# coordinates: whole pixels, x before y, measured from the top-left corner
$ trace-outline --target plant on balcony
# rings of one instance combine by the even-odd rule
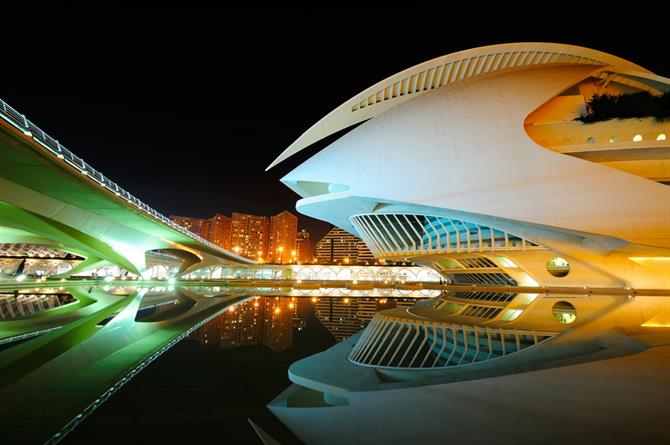
[[[586,114],[581,115],[575,119],[586,124],[614,119],[640,118],[653,117],[658,121],[662,121],[666,119],[670,118],[670,92],[666,92],[661,95],[653,95],[648,92],[644,91],[642,92],[630,93],[617,95],[603,94],[599,94],[593,95],[586,105]]]

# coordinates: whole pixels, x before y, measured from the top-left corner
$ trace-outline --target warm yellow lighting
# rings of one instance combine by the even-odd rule
[[[349,264],[349,260],[350,261],[348,257],[346,258],[344,258],[344,260],[345,264]]]
[[[295,304],[291,302],[292,303],[288,303],[290,304],[288,305],[290,309],[293,309],[295,306]]]
[[[279,314],[281,311],[282,310],[278,307],[277,306],[274,310],[275,315],[276,314]]]
[[[629,257],[630,260],[638,262],[649,261],[670,261],[670,257]]]
[[[660,134],[656,137],[657,142],[658,141],[665,141],[666,139],[666,134],[662,133]]]
[[[344,300],[343,300],[345,304],[347,304],[351,301],[350,300],[349,298],[344,298]]]
[[[259,303],[258,302],[254,302],[254,305],[252,306],[257,307],[259,306]]]
[[[227,310],[230,312],[234,312],[235,311],[235,307],[231,307]]]
[[[639,142],[643,140],[643,138],[641,134],[637,134],[633,137],[633,141],[635,142]]]
[[[641,325],[643,327],[651,327],[670,328],[670,304],[665,303],[663,308],[651,318]]]
[[[314,303],[318,301],[318,298],[316,297],[312,297],[311,301]]]
[[[240,247],[238,246],[234,246],[236,247],[233,247],[234,252],[237,254],[239,254],[240,250]]]

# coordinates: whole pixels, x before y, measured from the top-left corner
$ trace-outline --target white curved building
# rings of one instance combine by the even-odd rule
[[[665,257],[670,247],[670,189],[664,183],[670,180],[669,140],[670,122],[659,123],[650,118],[588,124],[573,121],[593,92],[619,93],[634,90],[664,91],[670,88],[670,81],[625,61],[597,51],[555,44],[512,44],[475,49],[436,59],[395,75],[348,101],[311,128],[279,157],[276,163],[312,142],[362,120],[370,119],[320,152],[285,176],[282,181],[303,197],[297,204],[299,212],[330,222],[363,238],[375,255],[429,261],[470,253],[491,257],[505,251],[536,283],[645,287],[668,287],[666,261],[646,259],[644,264],[635,259]],[[539,245],[566,257],[572,269],[567,278],[554,279],[536,259],[548,255],[533,253]],[[657,266],[665,270],[660,275],[649,271]]]
[[[650,407],[664,408],[670,369],[670,144],[670,122],[651,118],[617,119],[590,124],[575,121],[594,94],[622,94],[646,91],[656,95],[670,91],[670,80],[615,56],[582,47],[544,43],[516,43],[472,49],[431,60],[390,77],[349,100],[305,132],[270,167],[334,132],[364,122],[287,174],[281,181],[299,194],[298,212],[329,222],[361,237],[377,257],[408,260],[434,267],[460,288],[407,311],[380,312],[362,334],[323,353],[293,364],[289,372],[295,386],[273,402],[271,409],[309,443],[329,428],[317,412],[298,402],[309,390],[323,395],[323,406],[338,406],[329,412],[344,422],[366,417],[362,412],[409,400],[419,414],[440,424],[418,435],[429,444],[445,432],[461,443],[493,439],[505,443],[552,442],[551,417],[583,413],[570,427],[558,426],[561,441],[587,442],[622,438],[619,430],[594,433],[589,425],[611,425],[622,403],[639,410],[628,414],[634,436],[643,429],[650,438],[659,438]],[[397,432],[399,441],[414,439],[397,430],[404,411],[392,408],[384,427]],[[549,397],[553,403],[541,415],[524,418],[520,404],[540,404]],[[499,412],[476,408],[488,394]],[[581,378],[588,390],[574,391],[569,379]],[[427,385],[445,398],[434,398],[421,389]],[[469,415],[491,427],[478,431]],[[300,411],[301,420],[313,415],[309,428],[294,417]],[[634,380],[638,392],[619,388]],[[536,393],[524,391],[524,387],[544,388]]]

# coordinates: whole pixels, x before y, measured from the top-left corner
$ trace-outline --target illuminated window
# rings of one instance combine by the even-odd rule
[[[577,312],[575,308],[571,303],[564,301],[560,301],[555,303],[552,309],[552,314],[556,320],[560,322],[560,323],[569,324],[575,321],[577,316]]]
[[[656,139],[658,141],[665,141],[666,139],[666,134],[662,133],[658,135]]]
[[[552,257],[547,261],[546,266],[547,271],[552,275],[556,277],[565,277],[570,271],[570,266],[568,262],[564,259],[559,257]]]
[[[637,134],[633,137],[633,141],[635,142],[639,142],[643,140],[643,138],[641,134]]]
[[[615,143],[619,142],[619,138],[615,136],[613,136],[609,138],[609,143]]]

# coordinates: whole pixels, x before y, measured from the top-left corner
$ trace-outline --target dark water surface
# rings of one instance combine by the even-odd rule
[[[363,327],[377,310],[413,303],[410,299],[363,298],[255,297],[241,303],[212,320],[175,346],[128,383],[65,438],[64,443],[261,443],[246,419],[251,419],[282,444],[301,442],[267,410],[265,405],[290,385],[287,375],[289,365],[299,359],[324,350]]]

